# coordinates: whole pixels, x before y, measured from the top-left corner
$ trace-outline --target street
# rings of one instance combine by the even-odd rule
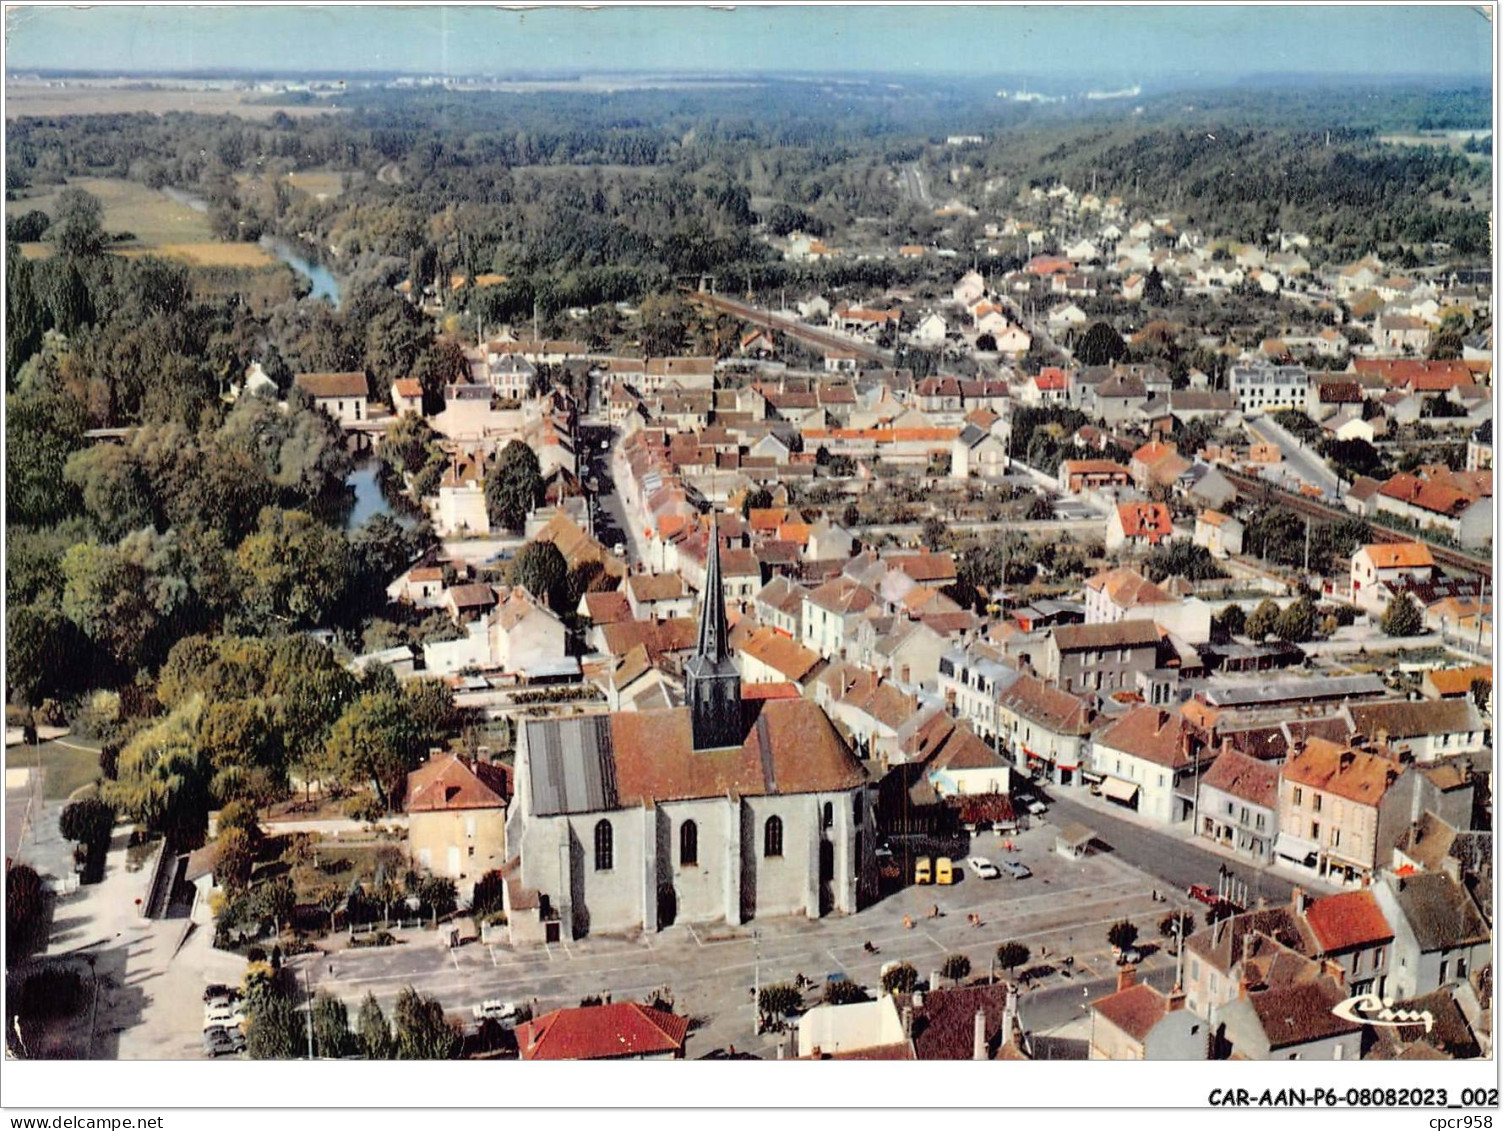
[[[754,1037],[753,986],[793,981],[799,972],[815,980],[811,1005],[830,973],[840,973],[876,992],[883,963],[908,960],[926,980],[950,954],[966,954],[975,973],[985,974],[1001,941],[1019,940],[1033,952],[1024,969],[1040,970],[1023,999],[1028,1024],[1045,1029],[1083,1016],[1084,1003],[1113,989],[1116,971],[1105,936],[1108,925],[1125,917],[1137,922],[1147,954],[1142,973],[1172,982],[1172,960],[1155,949],[1159,922],[1174,906],[1191,906],[1182,897],[1163,904],[1150,896],[1156,881],[1112,853],[1069,862],[1053,853],[1054,828],[1042,823],[1014,838],[1019,851],[1007,855],[993,833],[978,837],[973,851],[1025,861],[1034,873],[1029,879],[981,881],[969,875],[952,887],[907,887],[854,915],[815,920],[792,917],[743,924],[681,925],[639,936],[589,938],[528,949],[474,943],[450,950],[431,932],[406,932],[404,944],[303,959],[313,989],[329,991],[344,1000],[353,1015],[368,991],[389,1011],[397,994],[408,985],[439,1000],[451,1017],[469,1019],[472,1005],[493,998],[549,1009],[574,1005],[592,993],[634,1000],[667,986],[678,1012],[705,1020],[690,1036],[690,1057],[729,1045],[770,1053],[776,1037]],[[1066,955],[1075,959],[1068,978],[1055,967]]]
[[[1289,901],[1294,885],[1282,878],[1250,865],[1233,862],[1192,842],[1141,827],[1133,822],[1115,817],[1060,795],[1064,791],[1056,790],[1049,794],[1050,806],[1046,820],[1057,826],[1077,822],[1091,828],[1122,860],[1155,876],[1173,893],[1183,894],[1192,883],[1203,883],[1215,888],[1221,868],[1246,883],[1250,901],[1254,906],[1259,896],[1266,897],[1270,906]]]
[[[1269,417],[1248,417],[1246,427],[1259,441],[1274,445],[1282,451],[1285,465],[1303,482],[1319,487],[1329,498],[1336,498],[1340,492],[1340,479],[1327,467],[1322,459]]]

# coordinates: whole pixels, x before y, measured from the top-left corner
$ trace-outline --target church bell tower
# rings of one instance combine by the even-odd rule
[[[712,521],[710,542],[696,652],[685,664],[687,701],[691,717],[694,750],[706,750],[740,745],[744,739],[739,674],[730,656],[721,576],[718,528]]]

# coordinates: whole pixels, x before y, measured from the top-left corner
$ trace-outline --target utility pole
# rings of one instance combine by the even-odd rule
[[[754,1037],[760,1035],[760,930],[754,929],[753,933],[754,951],[754,997],[753,1002],[754,1024]]]
[[[1305,520],[1304,570],[1305,574],[1308,575],[1309,569],[1309,560],[1311,536],[1311,525],[1308,515]]]
[[[308,1058],[311,1062],[314,1058],[314,1042],[312,1021],[313,1005],[313,997],[308,975],[309,963],[305,962],[303,966],[303,971],[305,987],[305,993],[307,997],[307,1021],[306,1026],[308,1049]]]

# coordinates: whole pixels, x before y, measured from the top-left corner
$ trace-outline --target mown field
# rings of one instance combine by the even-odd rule
[[[178,89],[131,89],[100,84],[74,85],[60,87],[32,84],[7,83],[4,115],[9,119],[31,116],[50,117],[112,113],[153,113],[187,112],[215,115],[230,114],[263,121],[279,111],[293,117],[332,113],[334,108],[324,104],[283,106],[259,104],[249,100],[260,96],[231,91]]]
[[[104,228],[111,234],[130,232],[134,239],[113,245],[113,249],[124,255],[155,254],[201,266],[256,268],[276,263],[274,255],[255,244],[225,243],[212,238],[206,215],[144,185],[114,178],[78,178],[69,184],[97,196],[104,208]],[[11,212],[23,212],[35,208],[51,214],[56,196],[63,186],[49,186],[7,204]],[[22,244],[22,252],[31,258],[42,258],[51,253],[47,243]]]

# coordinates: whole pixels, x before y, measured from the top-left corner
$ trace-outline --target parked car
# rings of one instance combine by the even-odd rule
[[[935,866],[934,882],[939,885],[952,885],[955,881],[955,871],[953,861],[948,857],[939,857]]]
[[[202,1045],[204,1052],[212,1057],[242,1052],[246,1046],[245,1038],[238,1030],[215,1027],[204,1031]]]
[[[498,999],[489,999],[473,1007],[472,1012],[476,1021],[495,1020],[504,1023],[515,1022],[518,1014],[518,1008],[514,1002],[503,1002]]]
[[[1013,879],[1022,879],[1029,878],[1032,874],[1030,869],[1025,865],[1017,861],[1009,860],[1003,860],[1000,867],[1007,872]]]
[[[230,1005],[205,1007],[204,1026],[205,1031],[218,1027],[230,1028],[237,1027],[243,1023],[246,1018],[238,1006]]]
[[[1143,958],[1141,951],[1134,947],[1130,947],[1121,952],[1118,962],[1119,965],[1134,965],[1140,962]]]
[[[1026,802],[1025,807],[1028,813],[1035,816],[1042,815],[1047,812],[1047,807],[1042,800],[1036,797],[1030,799]]]
[[[233,987],[219,983],[212,983],[207,986],[203,993],[203,1000],[205,1004],[221,1000],[228,1000],[232,1001],[238,999],[240,995],[238,990]]]
[[[1205,884],[1191,884],[1186,893],[1192,899],[1213,906],[1220,902],[1220,898],[1215,891]]]
[[[984,857],[972,856],[967,859],[967,865],[972,873],[979,879],[994,879],[999,877],[1000,873],[996,865]]]
[[[920,856],[915,861],[914,884],[929,884],[933,882],[932,862],[929,856]]]

